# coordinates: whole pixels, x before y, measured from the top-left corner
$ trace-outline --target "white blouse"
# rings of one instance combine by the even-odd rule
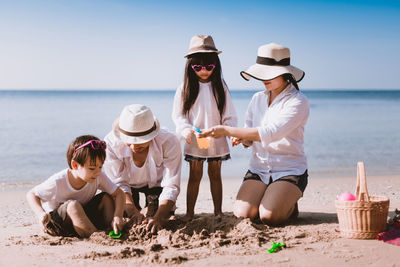
[[[131,194],[131,187],[136,188],[140,188],[146,186],[150,188],[155,187],[163,187],[159,200],[170,200],[175,202],[180,191],[180,185],[182,157],[181,149],[179,141],[175,135],[162,128],[157,136],[150,143],[148,155],[146,162],[140,169],[134,166],[132,155],[130,148],[118,138],[114,134],[112,130],[104,139],[107,143],[106,158],[105,162],[103,166],[105,173],[126,193]]]
[[[222,115],[220,115],[215,98],[213,94],[212,86],[211,82],[205,83],[199,82],[199,93],[196,100],[190,110],[187,117],[182,114],[182,97],[183,83],[177,90],[174,99],[172,118],[176,126],[176,133],[180,136],[182,140],[185,140],[192,130],[193,126],[202,129],[208,129],[217,125],[237,126],[237,117],[235,109],[233,105],[231,96],[224,80],[223,83],[225,94],[225,108]],[[192,138],[192,144],[187,144],[185,141],[184,149],[184,153],[192,156],[208,158],[211,157],[218,157],[227,155],[230,152],[226,137],[218,138],[210,138],[210,147],[207,149],[200,149],[198,147],[195,135],[193,133]]]
[[[256,126],[260,136],[261,142],[252,142],[252,155],[249,170],[254,173],[258,174],[264,183],[268,184],[270,176],[274,181],[282,177],[289,175],[301,175],[307,170],[307,162],[303,147],[304,139],[304,128],[309,115],[309,106],[307,97],[290,84],[274,100],[268,108],[269,94],[264,92],[259,92],[254,95],[248,107],[246,116],[245,127],[251,128]]]

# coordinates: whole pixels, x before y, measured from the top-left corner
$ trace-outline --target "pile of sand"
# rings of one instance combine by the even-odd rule
[[[64,237],[54,237],[46,235],[32,235],[28,238],[20,239],[16,237],[9,238],[12,244],[21,246],[40,245],[60,246],[69,245],[84,241],[95,244],[96,249],[74,255],[74,259],[90,259],[95,260],[136,258],[139,262],[150,263],[178,263],[205,258],[210,255],[224,255],[228,254],[241,255],[252,255],[263,251],[267,252],[271,242],[284,242],[287,248],[318,242],[327,242],[339,237],[330,223],[316,231],[309,231],[309,227],[301,224],[304,219],[300,219],[294,224],[281,227],[272,227],[252,222],[248,219],[240,219],[230,215],[219,217],[209,215],[196,218],[187,224],[177,219],[172,219],[168,221],[165,227],[156,234],[146,233],[144,225],[134,226],[128,231],[124,231],[120,239],[113,239],[104,232],[97,232],[87,239]],[[115,249],[111,250],[104,249],[110,246]]]

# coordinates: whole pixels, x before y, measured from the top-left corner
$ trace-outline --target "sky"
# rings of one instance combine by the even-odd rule
[[[299,85],[304,89],[399,89],[398,78],[400,74],[400,1],[376,0],[344,1],[232,1],[188,1],[133,1],[115,0],[111,1],[93,0],[14,0],[6,1],[0,0],[0,89],[171,89],[175,89],[182,83],[185,61],[184,56],[188,49],[191,36],[199,34],[208,34],[213,36],[217,49],[223,51],[220,56],[224,78],[231,90],[263,88],[261,82],[253,80],[247,82],[238,74],[256,62],[258,46],[272,42],[280,43],[291,50],[291,64],[305,71],[305,77]]]

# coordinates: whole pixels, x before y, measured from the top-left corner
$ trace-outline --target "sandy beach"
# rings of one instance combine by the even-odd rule
[[[270,227],[260,224],[256,224],[246,219],[236,219],[232,213],[232,206],[242,179],[224,178],[223,182],[224,190],[223,208],[226,217],[213,217],[213,207],[209,187],[208,178],[203,178],[196,207],[197,215],[193,221],[185,225],[176,219],[170,220],[164,229],[156,235],[145,234],[139,226],[123,233],[122,239],[114,240],[107,236],[105,232],[96,232],[88,239],[52,237],[43,233],[25,199],[25,195],[31,184],[20,185],[2,184],[0,195],[0,226],[1,230],[0,247],[0,266],[127,266],[164,266],[168,265],[195,266],[364,266],[400,266],[399,256],[400,247],[373,240],[344,239],[340,236],[334,201],[337,195],[346,191],[355,191],[355,177],[317,178],[311,177],[303,198],[299,202],[300,215],[297,221],[281,227]],[[367,177],[368,188],[370,195],[386,195],[390,200],[389,217],[393,216],[395,208],[400,209],[400,175]],[[178,217],[185,213],[186,178],[182,182],[182,190],[177,202],[176,213]],[[287,247],[277,253],[267,254],[272,242],[285,242]]]

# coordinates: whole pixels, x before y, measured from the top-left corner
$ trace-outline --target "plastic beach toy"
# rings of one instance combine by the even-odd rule
[[[202,149],[208,149],[210,146],[210,139],[209,137],[201,138],[200,138],[196,136],[197,143],[199,148]],[[198,128],[193,126],[193,130],[197,132],[198,133],[203,133],[201,132],[203,131]]]
[[[268,253],[274,253],[280,250],[285,247],[286,247],[285,243],[278,243],[272,242],[271,246],[272,244],[272,246],[268,251]]]
[[[352,194],[348,192],[346,192],[342,193],[342,194],[338,196],[338,200],[345,201],[352,201],[356,200],[356,197]]]
[[[199,133],[202,133],[202,131],[198,128],[194,126],[193,125],[193,130]]]
[[[210,146],[210,141],[209,137],[201,138],[196,137],[198,146],[201,149],[208,149]]]
[[[115,239],[117,239],[121,237],[122,233],[120,232],[117,233],[117,234],[112,230],[111,232],[110,230],[109,236]]]

